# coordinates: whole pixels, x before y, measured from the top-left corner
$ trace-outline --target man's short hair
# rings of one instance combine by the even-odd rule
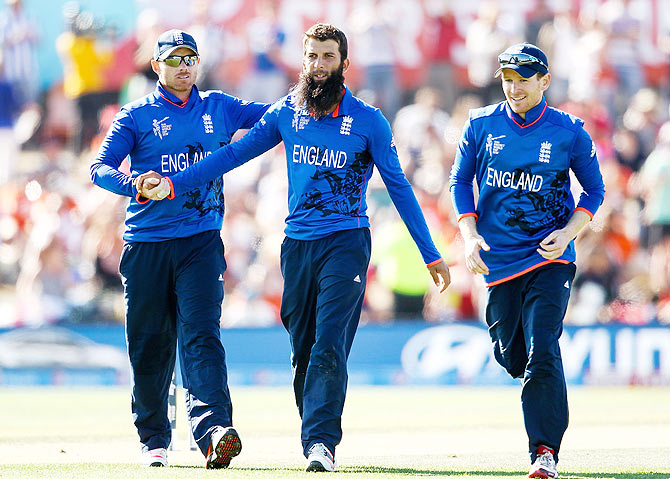
[[[319,41],[325,41],[330,39],[335,40],[338,44],[342,62],[348,57],[348,43],[345,34],[339,29],[331,24],[317,23],[311,27],[305,32],[305,36],[303,42],[303,46],[305,46],[308,39],[313,38]]]

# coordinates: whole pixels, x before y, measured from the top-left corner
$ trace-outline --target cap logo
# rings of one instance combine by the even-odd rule
[[[181,32],[177,32],[174,36],[174,42],[177,44],[182,44],[184,43],[183,38]]]

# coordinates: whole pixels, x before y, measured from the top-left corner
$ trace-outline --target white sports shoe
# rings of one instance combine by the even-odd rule
[[[333,472],[337,465],[334,456],[328,448],[322,443],[316,443],[311,446],[308,453],[306,472]]]
[[[536,478],[555,479],[559,477],[556,469],[556,465],[553,454],[553,450],[545,446],[540,446],[537,450],[537,458],[531,466],[528,478]]]
[[[142,454],[142,464],[147,467],[168,467],[167,456],[167,452],[166,448],[151,449],[153,450],[144,451]]]

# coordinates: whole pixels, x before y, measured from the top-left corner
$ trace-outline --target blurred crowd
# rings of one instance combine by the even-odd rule
[[[435,322],[479,320],[486,290],[482,280],[467,271],[447,185],[460,133],[469,109],[503,100],[499,80],[493,78],[498,54],[513,42],[528,41],[539,45],[549,57],[552,82],[547,95],[550,104],[581,117],[596,146],[607,190],[604,205],[577,241],[578,269],[566,324],[670,324],[670,21],[663,23],[658,0],[497,1],[379,0],[344,2],[327,17],[323,11],[296,15],[297,1],[261,0],[243,2],[222,21],[221,2],[190,1],[179,24],[164,14],[158,1],[137,1],[139,12],[131,35],[120,35],[112,25],[74,2],[65,2],[56,47],[63,66],[63,78],[43,90],[38,85],[39,67],[34,55],[42,40],[39,26],[25,13],[24,0],[5,0],[0,20],[0,327],[61,322],[123,322],[123,293],[118,270],[126,200],[90,184],[88,169],[100,142],[120,106],[154,89],[156,80],[149,63],[158,34],[168,28],[179,27],[195,35],[202,56],[198,84],[201,90],[213,88],[247,99],[271,102],[284,95],[300,71],[301,35],[308,25],[325,18],[343,28],[349,38],[352,67],[346,81],[355,94],[380,107],[391,123],[403,168],[419,199],[436,242],[451,267],[452,284],[442,296],[433,288],[420,256],[376,174],[371,182],[368,197],[374,248],[362,321],[372,322],[417,319]],[[262,326],[278,324],[282,281],[278,262],[287,198],[284,151],[281,145],[225,176],[226,213],[222,232],[228,265],[222,322],[224,326]],[[575,180],[574,196],[581,192]]]

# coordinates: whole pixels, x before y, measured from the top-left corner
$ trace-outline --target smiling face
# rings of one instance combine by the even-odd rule
[[[311,76],[318,83],[323,83],[332,74],[338,70],[342,63],[343,73],[347,70],[350,61],[346,59],[342,62],[338,44],[336,40],[330,39],[323,41],[310,37],[306,39],[304,46],[303,67],[303,71]]]
[[[542,76],[536,74],[529,78],[522,77],[516,70],[508,68],[504,68],[501,73],[502,88],[507,101],[512,111],[520,116],[525,120],[525,113],[541,102],[544,92],[548,87],[552,76],[548,73]]]
[[[152,60],[151,63],[153,71],[157,74],[160,82],[165,89],[179,98],[184,101],[189,97],[191,90],[197,79],[198,66],[198,62],[191,66],[186,66],[183,60],[178,67],[171,67],[162,61]],[[189,48],[181,47],[173,51],[169,56],[177,56],[194,55],[194,52]]]

